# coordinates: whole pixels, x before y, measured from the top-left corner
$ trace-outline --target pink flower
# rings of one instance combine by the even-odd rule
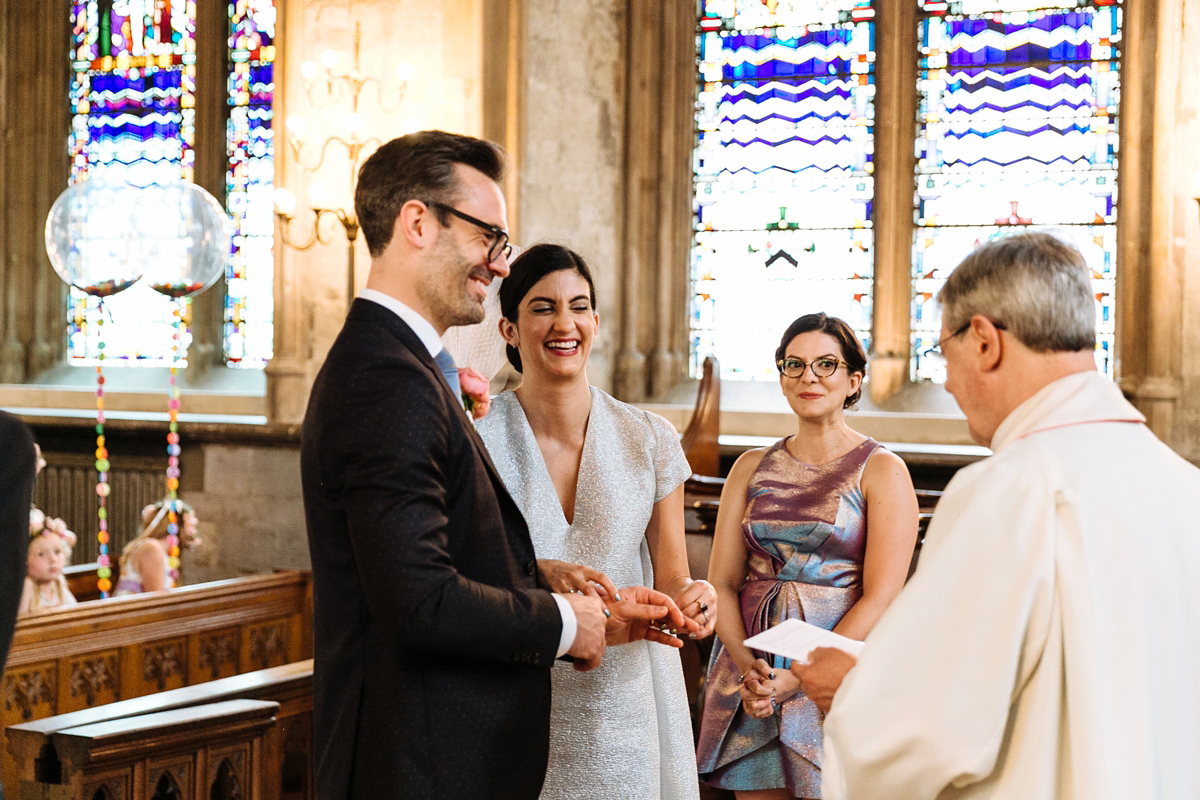
[[[30,535],[40,534],[45,526],[45,514],[39,509],[33,506],[30,511],[30,524],[29,529]]]
[[[489,382],[477,371],[469,367],[458,368],[460,386],[466,410],[477,420],[483,418],[487,413],[490,407]]]
[[[68,529],[66,523],[60,518],[45,518],[45,532],[54,533],[61,537],[68,546],[72,548],[76,545],[77,539],[76,535]]]

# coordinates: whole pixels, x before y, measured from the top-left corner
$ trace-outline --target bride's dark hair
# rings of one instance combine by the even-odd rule
[[[502,280],[499,291],[502,316],[517,325],[519,305],[535,284],[548,274],[568,269],[576,272],[588,283],[591,306],[595,311],[596,303],[595,287],[589,266],[583,257],[565,246],[541,242],[525,250],[510,264],[510,274]],[[511,345],[506,345],[506,355],[508,360],[519,373],[523,370],[519,351]]]

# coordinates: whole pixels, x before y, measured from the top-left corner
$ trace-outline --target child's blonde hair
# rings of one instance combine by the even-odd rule
[[[162,539],[167,536],[169,521],[169,502],[166,498],[145,507],[142,512],[142,520],[143,528],[138,536],[125,545],[119,559],[119,569],[124,571],[129,555],[146,539]],[[175,499],[177,523],[182,530],[182,518],[184,514],[195,514],[193,508],[184,501]]]

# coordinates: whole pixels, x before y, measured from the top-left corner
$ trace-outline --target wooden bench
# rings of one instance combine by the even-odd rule
[[[181,800],[277,800],[278,784],[271,780],[271,765],[266,756],[278,734],[275,725],[276,703],[240,699],[106,721],[61,730],[52,735],[52,745],[62,772],[62,783],[22,783],[21,799],[41,798],[59,800],[129,800],[148,798],[177,798]]]
[[[98,584],[98,574],[99,564],[95,562],[67,566],[63,571],[64,577],[71,593],[80,603],[101,599]],[[116,586],[119,579],[119,567],[114,563],[111,568],[112,572],[110,579],[113,586]]]
[[[3,680],[4,703],[0,720],[3,727],[310,658],[311,654],[311,579],[307,572],[282,572],[183,587],[170,592],[145,594],[84,603],[73,607],[35,612],[18,620]],[[15,795],[16,766],[6,749],[0,759],[0,773],[7,791]]]
[[[277,719],[278,736],[270,742],[264,756],[269,765],[267,772],[282,799],[311,800],[312,794],[311,759],[312,659],[298,662],[50,717],[9,727],[6,732],[9,752],[17,766],[18,785],[37,784],[57,785],[64,782],[64,767],[54,745],[54,736],[63,731],[117,720],[237,699],[268,701],[278,704]]]
[[[697,475],[715,476],[719,475],[720,393],[719,361],[714,357],[709,355],[703,361],[701,378],[693,413],[681,437],[681,444],[693,473]]]

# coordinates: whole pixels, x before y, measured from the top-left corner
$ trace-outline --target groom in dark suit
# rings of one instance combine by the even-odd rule
[[[505,489],[459,400],[456,371],[438,339],[447,327],[481,321],[486,286],[507,274],[506,205],[498,186],[504,167],[502,151],[485,141],[428,130],[387,142],[361,166],[355,197],[355,208],[372,258],[371,272],[316,380],[302,430],[302,480],[314,581],[314,754],[318,800],[354,798],[536,798],[544,776],[548,752],[549,668],[557,656],[569,655],[582,670],[599,664],[605,644],[605,604],[584,594],[555,595],[544,589],[525,521]]]

